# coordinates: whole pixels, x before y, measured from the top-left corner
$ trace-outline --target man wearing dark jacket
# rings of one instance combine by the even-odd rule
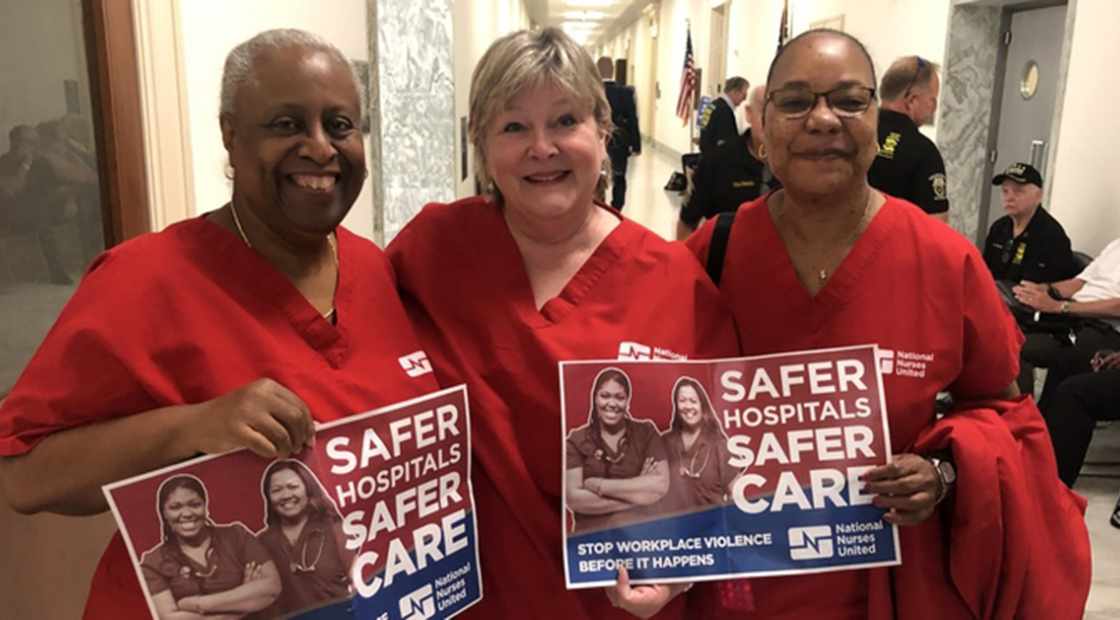
[[[871,186],[888,194],[913,203],[935,218],[948,223],[949,209],[945,164],[935,144],[918,130],[920,126],[932,124],[936,113],[940,87],[937,64],[917,56],[907,56],[894,62],[883,76],[879,93],[881,100],[878,129],[879,152],[868,174],[868,180]]]
[[[983,248],[984,259],[994,279],[1048,283],[1061,281],[1074,277],[1077,273],[1072,254],[1071,242],[1060,223],[1041,206],[1043,180],[1038,170],[1026,163],[1015,163],[992,179],[992,184],[1001,186],[1002,202],[1006,215],[996,220],[991,226]]]
[[[604,82],[605,93],[611,107],[614,129],[607,143],[607,150],[612,170],[612,191],[611,206],[620,211],[624,208],[627,187],[626,176],[628,159],[631,154],[641,154],[641,145],[634,89],[628,86],[622,86],[613,80],[614,66],[612,59],[608,57],[601,57],[597,62],[597,67]]]
[[[749,87],[748,81],[741,77],[731,77],[726,81],[724,91],[714,102],[711,114],[701,133],[700,143],[701,157],[705,156],[714,151],[715,147],[721,144],[736,141],[740,136],[734,110],[746,99]]]

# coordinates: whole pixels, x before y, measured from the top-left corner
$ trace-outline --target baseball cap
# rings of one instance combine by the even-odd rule
[[[1043,181],[1041,173],[1031,165],[1024,163],[1015,163],[1010,166],[1000,174],[996,175],[992,180],[992,185],[1000,185],[1004,180],[1009,179],[1021,184],[1026,183],[1033,184],[1041,188],[1043,185]]]

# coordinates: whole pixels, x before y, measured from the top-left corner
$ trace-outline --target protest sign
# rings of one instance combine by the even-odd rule
[[[289,459],[269,461],[244,450],[197,459],[105,486],[105,491],[147,596],[153,618],[167,617],[175,610],[204,614],[251,615],[255,618],[351,618],[359,620],[437,620],[452,617],[482,598],[470,477],[469,415],[465,387],[461,386],[321,426],[314,446]]]
[[[875,507],[859,476],[891,459],[890,442],[876,346],[863,346],[711,361],[590,361],[561,363],[566,517],[563,524],[567,584],[570,589],[612,584],[621,565],[636,583],[691,581],[748,576],[779,575],[899,564],[897,527],[882,520],[885,510]]]

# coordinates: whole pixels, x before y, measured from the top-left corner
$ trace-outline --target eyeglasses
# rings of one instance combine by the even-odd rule
[[[928,63],[918,55],[917,60],[916,67],[902,96],[903,97],[911,93],[919,76]]]
[[[875,98],[876,92],[874,88],[863,86],[844,86],[825,92],[818,92],[797,88],[778,89],[768,94],[766,100],[768,104],[772,104],[777,112],[788,119],[798,119],[809,115],[816,106],[819,98],[823,97],[831,110],[839,117],[850,118],[858,117],[868,110]]]

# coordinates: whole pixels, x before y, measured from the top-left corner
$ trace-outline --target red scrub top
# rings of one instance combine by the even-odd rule
[[[468,619],[516,618],[589,620],[633,618],[612,606],[601,589],[566,591],[564,584],[561,491],[563,437],[559,401],[558,361],[617,358],[625,342],[647,346],[653,355],[673,353],[699,359],[735,356],[738,343],[733,324],[713,285],[682,245],[669,243],[626,218],[600,245],[560,294],[538,311],[519,250],[499,209],[477,197],[450,204],[427,205],[386,249],[397,273],[402,297],[442,383],[467,382],[471,396],[474,492],[476,496],[484,599],[461,616]],[[658,618],[681,618],[684,597],[678,597]]]
[[[208,401],[265,376],[289,388],[306,403],[317,421],[325,422],[418,396],[438,389],[432,373],[409,377],[399,359],[421,350],[395,291],[392,271],[379,248],[343,229],[338,229],[339,279],[336,295],[337,326],[324,319],[283,275],[237,237],[201,216],[172,226],[160,233],[143,236],[103,253],[92,266],[0,410],[0,456],[24,454],[46,435],[73,427],[168,406]],[[85,615],[87,619],[141,618],[148,615],[139,582],[119,533],[111,541],[95,574]]]
[[[946,389],[961,397],[999,394],[1016,379],[1021,334],[1001,298],[977,249],[965,238],[909,203],[890,197],[817,296],[811,298],[799,280],[762,197],[740,208],[731,231],[720,288],[737,321],[744,356],[854,345],[879,344],[893,454],[907,452],[919,433],[935,423],[935,394]],[[756,612],[722,617],[780,619],[852,620],[879,617],[891,608],[888,568],[752,580]],[[900,528],[904,569],[928,571],[927,579],[948,580],[947,565],[938,558],[921,559],[907,555],[907,538],[942,528],[939,511],[919,526]],[[711,219],[686,244],[706,263],[714,223]],[[936,610],[939,618],[970,617],[959,598],[946,598]],[[692,591],[702,597],[702,587]]]

